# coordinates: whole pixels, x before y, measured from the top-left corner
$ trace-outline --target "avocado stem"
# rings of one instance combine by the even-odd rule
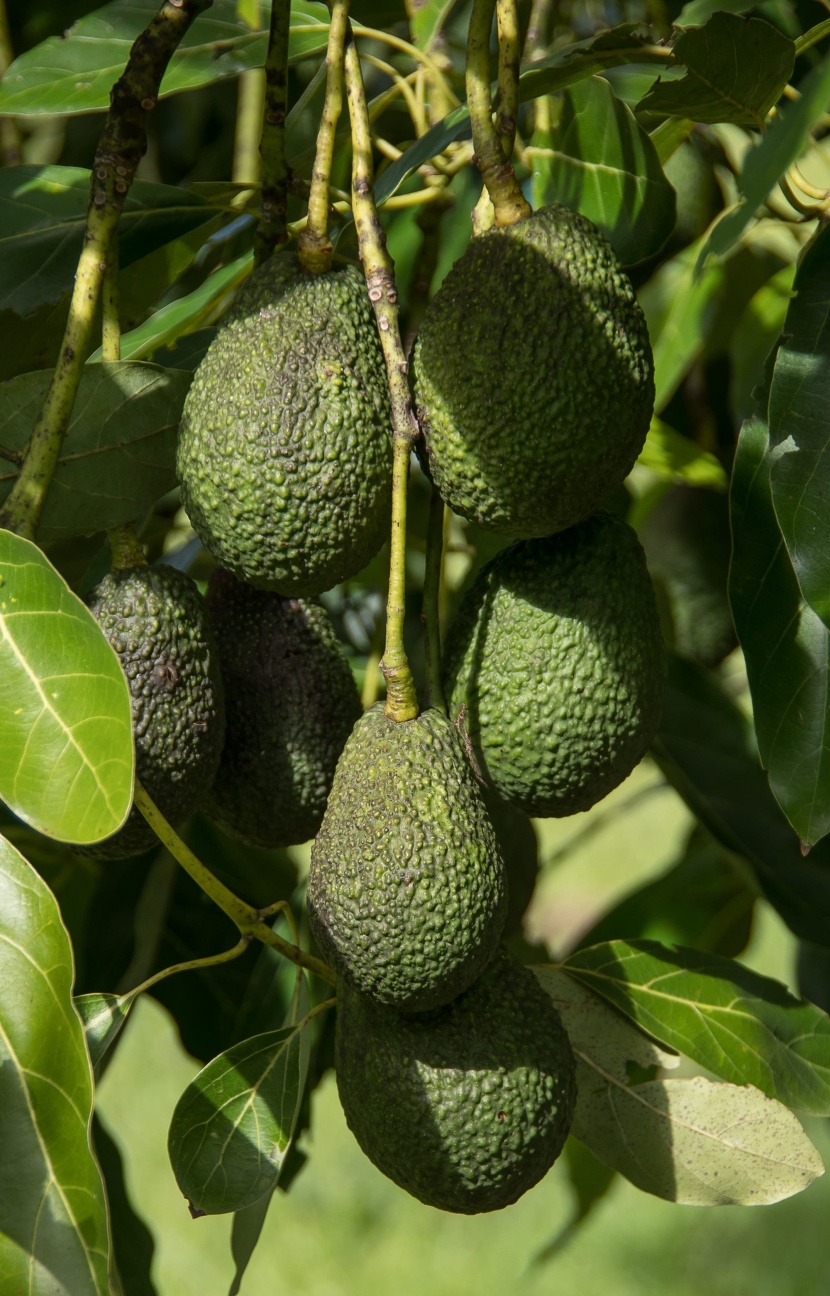
[[[387,686],[386,714],[395,721],[413,720],[418,714],[417,695],[404,644],[407,488],[411,453],[420,431],[412,408],[407,375],[408,367],[400,336],[398,299],[393,266],[374,201],[371,130],[358,53],[350,32],[345,55],[345,79],[351,122],[353,149],[352,194],[354,219],[369,298],[374,310],[387,371],[392,417],[393,443],[393,470],[389,584],[387,600],[386,642],[381,667]]]
[[[295,964],[313,972],[332,985],[336,984],[335,975],[327,965],[313,955],[279,937],[262,918],[269,910],[258,910],[244,902],[231,891],[198,859],[163,816],[138,779],[136,779],[134,797],[135,804],[166,848],[197,884],[226,914],[235,923],[242,937],[255,938],[268,945]]]
[[[161,80],[172,55],[195,18],[211,5],[211,0],[166,0],[134,43],[124,72],[112,88],[109,111],[98,144],[92,170],[91,187],[84,238],[60,352],[43,405],[34,426],[17,479],[0,513],[0,525],[26,538],[34,540],[44,504],[60,454],[62,442],[68,428],[87,354],[108,260],[115,252],[112,240],[127,195],[139,163],[147,148],[147,115],[156,106]]]
[[[490,85],[490,37],[496,0],[474,0],[468,33],[467,50],[466,84],[476,161],[495,210],[496,226],[511,225],[529,215],[532,209],[522,194],[511,161],[505,154],[500,136],[493,121]],[[518,32],[516,20],[516,0],[500,0],[500,45],[499,80],[502,96],[506,96],[504,124],[511,117],[514,130],[518,101]]]
[[[337,127],[341,111],[344,85],[344,58],[349,6],[350,0],[329,0],[331,15],[326,61],[327,72],[325,98],[317,136],[315,161],[313,166],[308,206],[308,222],[298,241],[298,257],[303,268],[310,273],[324,273],[330,269],[332,260],[332,246],[329,234],[329,203],[331,168]]]
[[[445,514],[444,503],[437,489],[433,484],[430,502],[427,529],[425,566],[421,620],[425,631],[425,656],[427,705],[447,712],[441,679],[441,654],[440,599],[443,570],[443,557]]]
[[[502,153],[507,161],[512,157],[517,127],[519,100],[520,43],[516,0],[497,0],[498,54],[498,108],[496,116],[496,130],[501,140]]]
[[[112,558],[112,570],[117,571],[134,567],[147,565],[145,554],[136,532],[132,524],[126,523],[107,532],[110,545]]]
[[[254,265],[258,266],[268,259],[277,247],[287,242],[287,193],[290,175],[285,152],[285,130],[288,102],[288,53],[290,22],[290,0],[271,0],[269,39],[265,65],[265,97],[259,149],[262,161],[260,197],[260,217],[254,237]]]

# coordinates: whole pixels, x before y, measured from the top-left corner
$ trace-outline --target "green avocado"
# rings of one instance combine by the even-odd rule
[[[532,816],[563,816],[587,809],[621,782],[643,756],[659,723],[665,687],[665,655],[657,607],[642,549],[633,530],[614,514],[601,513],[549,538],[516,542],[485,566],[464,598],[447,635],[444,665],[445,691],[451,717],[480,778],[505,802]]]
[[[320,826],[337,760],[361,711],[360,701],[352,672],[324,609],[316,604],[252,588],[220,568],[211,578],[205,599],[217,641],[227,701],[227,731],[221,762],[206,808],[208,815],[232,834],[261,847],[281,847],[302,843],[314,836]]]
[[[136,757],[136,776],[166,819],[176,828],[204,802],[218,769],[225,729],[224,695],[215,643],[202,598],[194,582],[186,574],[166,565],[140,565],[110,572],[85,599],[119,658],[130,688]],[[82,848],[84,853],[111,859],[141,854],[159,841],[139,810],[133,808],[123,828],[101,844]]]
[[[185,403],[180,428],[177,463],[184,504],[193,527],[217,562],[251,584],[288,595],[315,595],[353,575],[368,563],[388,535],[391,493],[391,417],[384,360],[364,278],[354,266],[319,275],[304,272],[294,254],[283,253],[270,258],[248,281],[198,368]]]
[[[654,402],[653,361],[644,315],[609,243],[589,220],[556,203],[511,226],[494,229],[474,239],[450,271],[426,312],[411,356],[415,401],[424,434],[429,472],[447,505],[464,517],[513,538],[542,537],[570,526],[603,505],[628,474],[644,443]]]
[[[402,1010],[424,1010],[442,1005],[464,990],[482,970],[496,947],[505,920],[506,886],[502,859],[480,790],[455,731],[443,713],[430,708],[411,721],[389,720],[381,703],[365,713],[357,723],[339,761],[323,822],[312,849],[307,898],[310,928],[326,960],[344,981],[368,996]]]
[[[500,1209],[511,1204],[544,1176],[564,1147],[575,1104],[575,1060],[561,1020],[551,1000],[529,969],[501,949],[477,981],[448,1005],[428,1014],[398,1014],[343,986],[338,989],[336,1039],[337,1084],[346,1119],[364,1153],[386,1175],[419,1200],[443,1210],[469,1214]]]

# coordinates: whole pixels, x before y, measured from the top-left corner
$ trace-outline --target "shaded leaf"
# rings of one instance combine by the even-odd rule
[[[768,410],[771,458],[770,484],[776,516],[801,593],[826,626],[830,628],[830,531],[827,524],[830,510],[830,328],[830,230],[826,225],[806,250],[798,266],[794,283],[795,297],[789,307],[772,374]]]
[[[546,94],[553,93],[612,68],[630,64],[664,66],[674,63],[672,52],[655,44],[653,34],[649,29],[636,24],[623,24],[591,37],[561,46],[542,59],[536,60],[520,74],[519,97],[522,103]]]
[[[119,829],[131,806],[134,769],[130,694],[117,657],[86,606],[74,595],[34,543],[0,529],[0,797],[16,815],[45,835],[79,844],[97,842]]]
[[[82,1026],[72,1006],[72,951],[53,896],[32,868],[4,838],[0,837],[0,983],[4,988],[0,1006],[0,1123],[4,1148],[0,1164],[0,1262],[4,1291],[43,1294],[57,1291],[78,1296],[107,1296],[109,1248],[104,1187],[89,1145],[93,1082]]]
[[[88,1049],[93,1068],[97,1069],[104,1056],[120,1033],[134,1000],[134,996],[130,995],[119,996],[112,993],[94,992],[75,997],[74,1003],[84,1027]]]
[[[791,1111],[751,1087],[712,1082],[700,1077],[664,1080],[654,1077],[654,1068],[666,1065],[666,1052],[561,971],[545,967],[533,969],[560,1011],[577,1058],[577,1103],[571,1132],[601,1160],[620,1171],[638,1187],[666,1200],[698,1205],[765,1204],[799,1193],[824,1172],[821,1159]]]
[[[732,960],[689,948],[670,949],[653,941],[613,941],[578,950],[565,961],[565,970],[604,998],[656,1038],[678,1050],[719,1077],[738,1084],[749,1084],[793,1109],[815,1115],[830,1115],[830,1019],[812,1004],[794,998],[780,983],[752,972]]]
[[[536,131],[528,151],[531,159],[535,208],[558,200],[593,221],[608,239],[623,265],[632,265],[657,253],[671,232],[675,219],[675,192],[662,170],[654,145],[629,108],[618,99],[607,80],[593,76],[563,92],[555,123],[549,131]]]
[[[663,115],[674,115],[705,123],[729,122],[739,125],[761,128],[766,115],[782,93],[793,71],[795,52],[794,43],[771,25],[759,18],[744,19],[732,13],[716,12],[703,27],[682,31],[673,44],[674,58],[689,70],[682,79],[669,82],[659,80],[639,104],[641,110]]]
[[[704,450],[658,418],[653,418],[642,450],[637,461],[652,471],[662,480],[694,486],[725,490],[728,484],[724,468],[716,456]]]
[[[105,1181],[114,1256],[120,1288],[120,1296],[159,1296],[151,1278],[154,1249],[153,1235],[135,1209],[130,1199],[125,1180],[121,1151],[96,1111],[93,1121],[93,1137],[95,1153]]]
[[[175,457],[178,422],[192,375],[183,371],[123,362],[104,365],[85,365],[69,426],[42,514],[38,537],[46,543],[112,528],[134,520],[177,484]],[[0,386],[0,446],[18,452],[24,451],[53,375],[52,369],[19,376]],[[0,474],[0,503],[9,495],[17,472],[7,467]]]
[[[675,257],[663,263],[640,291],[639,299],[645,313],[654,355],[656,396],[654,413],[659,414],[665,407],[705,346],[707,336],[724,283],[723,268],[719,263],[708,263],[700,274],[696,273],[699,243],[688,247]]]
[[[830,661],[830,631],[803,598],[774,513],[769,474],[779,450],[770,454],[768,428],[759,418],[749,418],[742,427],[735,459],[731,492],[733,552],[729,589],[735,625],[745,657],[761,761],[767,770],[773,794],[803,843],[811,847],[830,830],[830,711],[827,704]]]

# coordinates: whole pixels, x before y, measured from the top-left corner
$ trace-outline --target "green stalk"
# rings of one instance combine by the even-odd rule
[[[398,300],[393,264],[386,248],[386,238],[380,224],[373,194],[373,162],[370,124],[358,53],[352,38],[346,48],[345,73],[353,142],[353,213],[368,294],[374,310],[386,365],[391,402],[393,433],[393,483],[389,581],[385,649],[381,667],[387,686],[386,715],[399,722],[418,716],[417,696],[404,644],[406,529],[407,491],[410,457],[420,431],[411,404],[407,375],[407,362],[400,337]]]
[[[0,119],[0,165],[5,166],[18,165],[21,161],[21,138],[14,117],[5,116]],[[8,24],[5,0],[0,0],[0,79],[4,75],[13,60],[14,56]]]
[[[260,146],[262,172],[260,218],[254,240],[254,262],[257,267],[269,258],[277,247],[287,242],[287,196],[289,173],[285,152],[285,127],[288,99],[288,49],[290,25],[290,0],[272,0],[269,39],[265,68],[265,102]]]
[[[324,273],[330,269],[332,260],[332,245],[329,236],[329,196],[331,171],[336,132],[342,105],[344,82],[344,57],[350,0],[330,0],[331,20],[326,58],[327,74],[324,104],[317,137],[315,161],[313,166],[308,208],[308,222],[298,242],[298,255],[304,269],[313,273]]]
[[[443,571],[443,556],[445,507],[437,488],[433,485],[430,500],[427,529],[422,611],[421,618],[425,632],[425,654],[427,705],[447,712],[441,679],[441,653],[440,602]]]
[[[156,105],[161,80],[171,56],[196,17],[210,7],[212,0],[165,0],[161,8],[134,43],[124,72],[112,88],[110,108],[99,142],[93,166],[84,245],[79,262],[65,333],[53,377],[28,445],[20,473],[0,515],[0,525],[33,540],[70,419],[89,345],[97,306],[120,214],[138,165],[147,147],[146,116]]]
[[[529,215],[532,209],[522,194],[511,162],[505,157],[499,135],[493,122],[490,88],[490,36],[496,0],[474,0],[468,33],[467,50],[466,84],[476,162],[494,207],[496,226],[511,225]],[[513,102],[512,90],[508,101]]]
[[[259,181],[262,160],[259,150],[259,135],[264,112],[265,92],[265,78],[263,68],[254,68],[241,73],[238,79],[237,110],[232,170],[232,179],[235,184],[256,186]],[[244,203],[244,191],[236,200]]]
[[[103,278],[102,315],[102,337],[101,358],[103,363],[118,363],[121,358],[120,304],[118,250],[118,231],[116,226],[112,233],[107,254]]]
[[[270,946],[292,962],[313,972],[331,984],[336,984],[334,973],[321,960],[280,938],[263,920],[263,912],[247,904],[230,891],[196,856],[182,840],[162,815],[140,782],[135,780],[135,803],[162,843],[197,884],[223,911],[235,923],[242,937],[255,938]]]
[[[512,158],[516,132],[519,100],[518,95],[518,84],[520,65],[520,51],[517,0],[497,0],[497,20],[499,45],[498,84],[499,91],[496,130],[500,138],[503,156],[507,160]]]

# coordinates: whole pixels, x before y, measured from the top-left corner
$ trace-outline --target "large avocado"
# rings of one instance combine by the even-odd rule
[[[445,502],[460,515],[513,538],[542,537],[571,525],[601,506],[626,476],[643,446],[654,402],[653,362],[644,315],[609,243],[589,220],[556,203],[511,226],[495,229],[473,240],[447,276],[424,315],[411,359],[415,398],[424,431],[428,469]]]

